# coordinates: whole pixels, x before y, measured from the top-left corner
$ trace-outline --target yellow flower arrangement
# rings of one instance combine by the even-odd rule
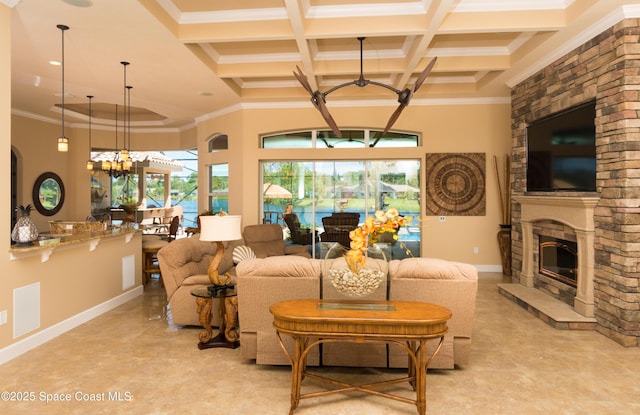
[[[390,208],[385,212],[381,210],[375,212],[375,217],[367,216],[363,225],[350,232],[350,249],[345,255],[345,260],[349,268],[352,272],[357,273],[366,264],[366,255],[369,244],[377,242],[381,234],[388,232],[393,232],[393,239],[398,240],[397,231],[399,227],[409,223],[411,219],[401,216],[396,208]]]

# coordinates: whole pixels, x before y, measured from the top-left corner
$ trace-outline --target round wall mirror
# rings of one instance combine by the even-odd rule
[[[51,216],[59,212],[64,202],[65,196],[65,192],[63,183],[61,179],[57,174],[50,172],[45,172],[39,176],[35,182],[33,189],[33,203],[37,211],[41,214],[47,216]]]

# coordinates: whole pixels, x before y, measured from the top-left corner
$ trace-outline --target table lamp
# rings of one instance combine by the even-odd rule
[[[218,286],[222,286],[226,285],[230,282],[231,278],[227,272],[224,276],[224,280],[221,280],[218,272],[218,268],[224,256],[224,242],[242,239],[241,230],[241,216],[237,215],[215,215],[213,216],[200,216],[200,241],[211,241],[217,243],[217,250],[208,269],[208,276],[212,284]]]

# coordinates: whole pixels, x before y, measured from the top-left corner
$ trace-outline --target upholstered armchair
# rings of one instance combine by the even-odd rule
[[[291,240],[294,244],[305,245],[309,245],[312,243],[315,233],[312,233],[310,229],[302,228],[298,217],[295,213],[283,214],[283,218],[288,227],[290,231],[291,236]]]
[[[298,255],[307,257],[311,256],[307,246],[297,245],[285,245],[281,226],[276,224],[261,224],[257,225],[248,225],[243,230],[243,234],[244,244],[253,250],[257,258],[263,258],[271,256],[290,255]]]

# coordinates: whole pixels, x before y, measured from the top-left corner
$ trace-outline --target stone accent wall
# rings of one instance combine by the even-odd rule
[[[512,91],[512,188],[514,196],[524,195],[526,190],[526,124],[542,117],[590,100],[596,99],[597,189],[601,200],[593,213],[596,225],[595,244],[595,315],[599,332],[625,346],[640,346],[640,207],[640,92],[640,21],[636,19],[625,19],[516,86]],[[518,282],[522,263],[522,229],[519,224],[520,206],[514,202],[512,239],[513,265],[512,273],[514,282]],[[554,192],[553,196],[588,196],[593,194],[584,193]],[[526,193],[541,195],[545,193]]]

